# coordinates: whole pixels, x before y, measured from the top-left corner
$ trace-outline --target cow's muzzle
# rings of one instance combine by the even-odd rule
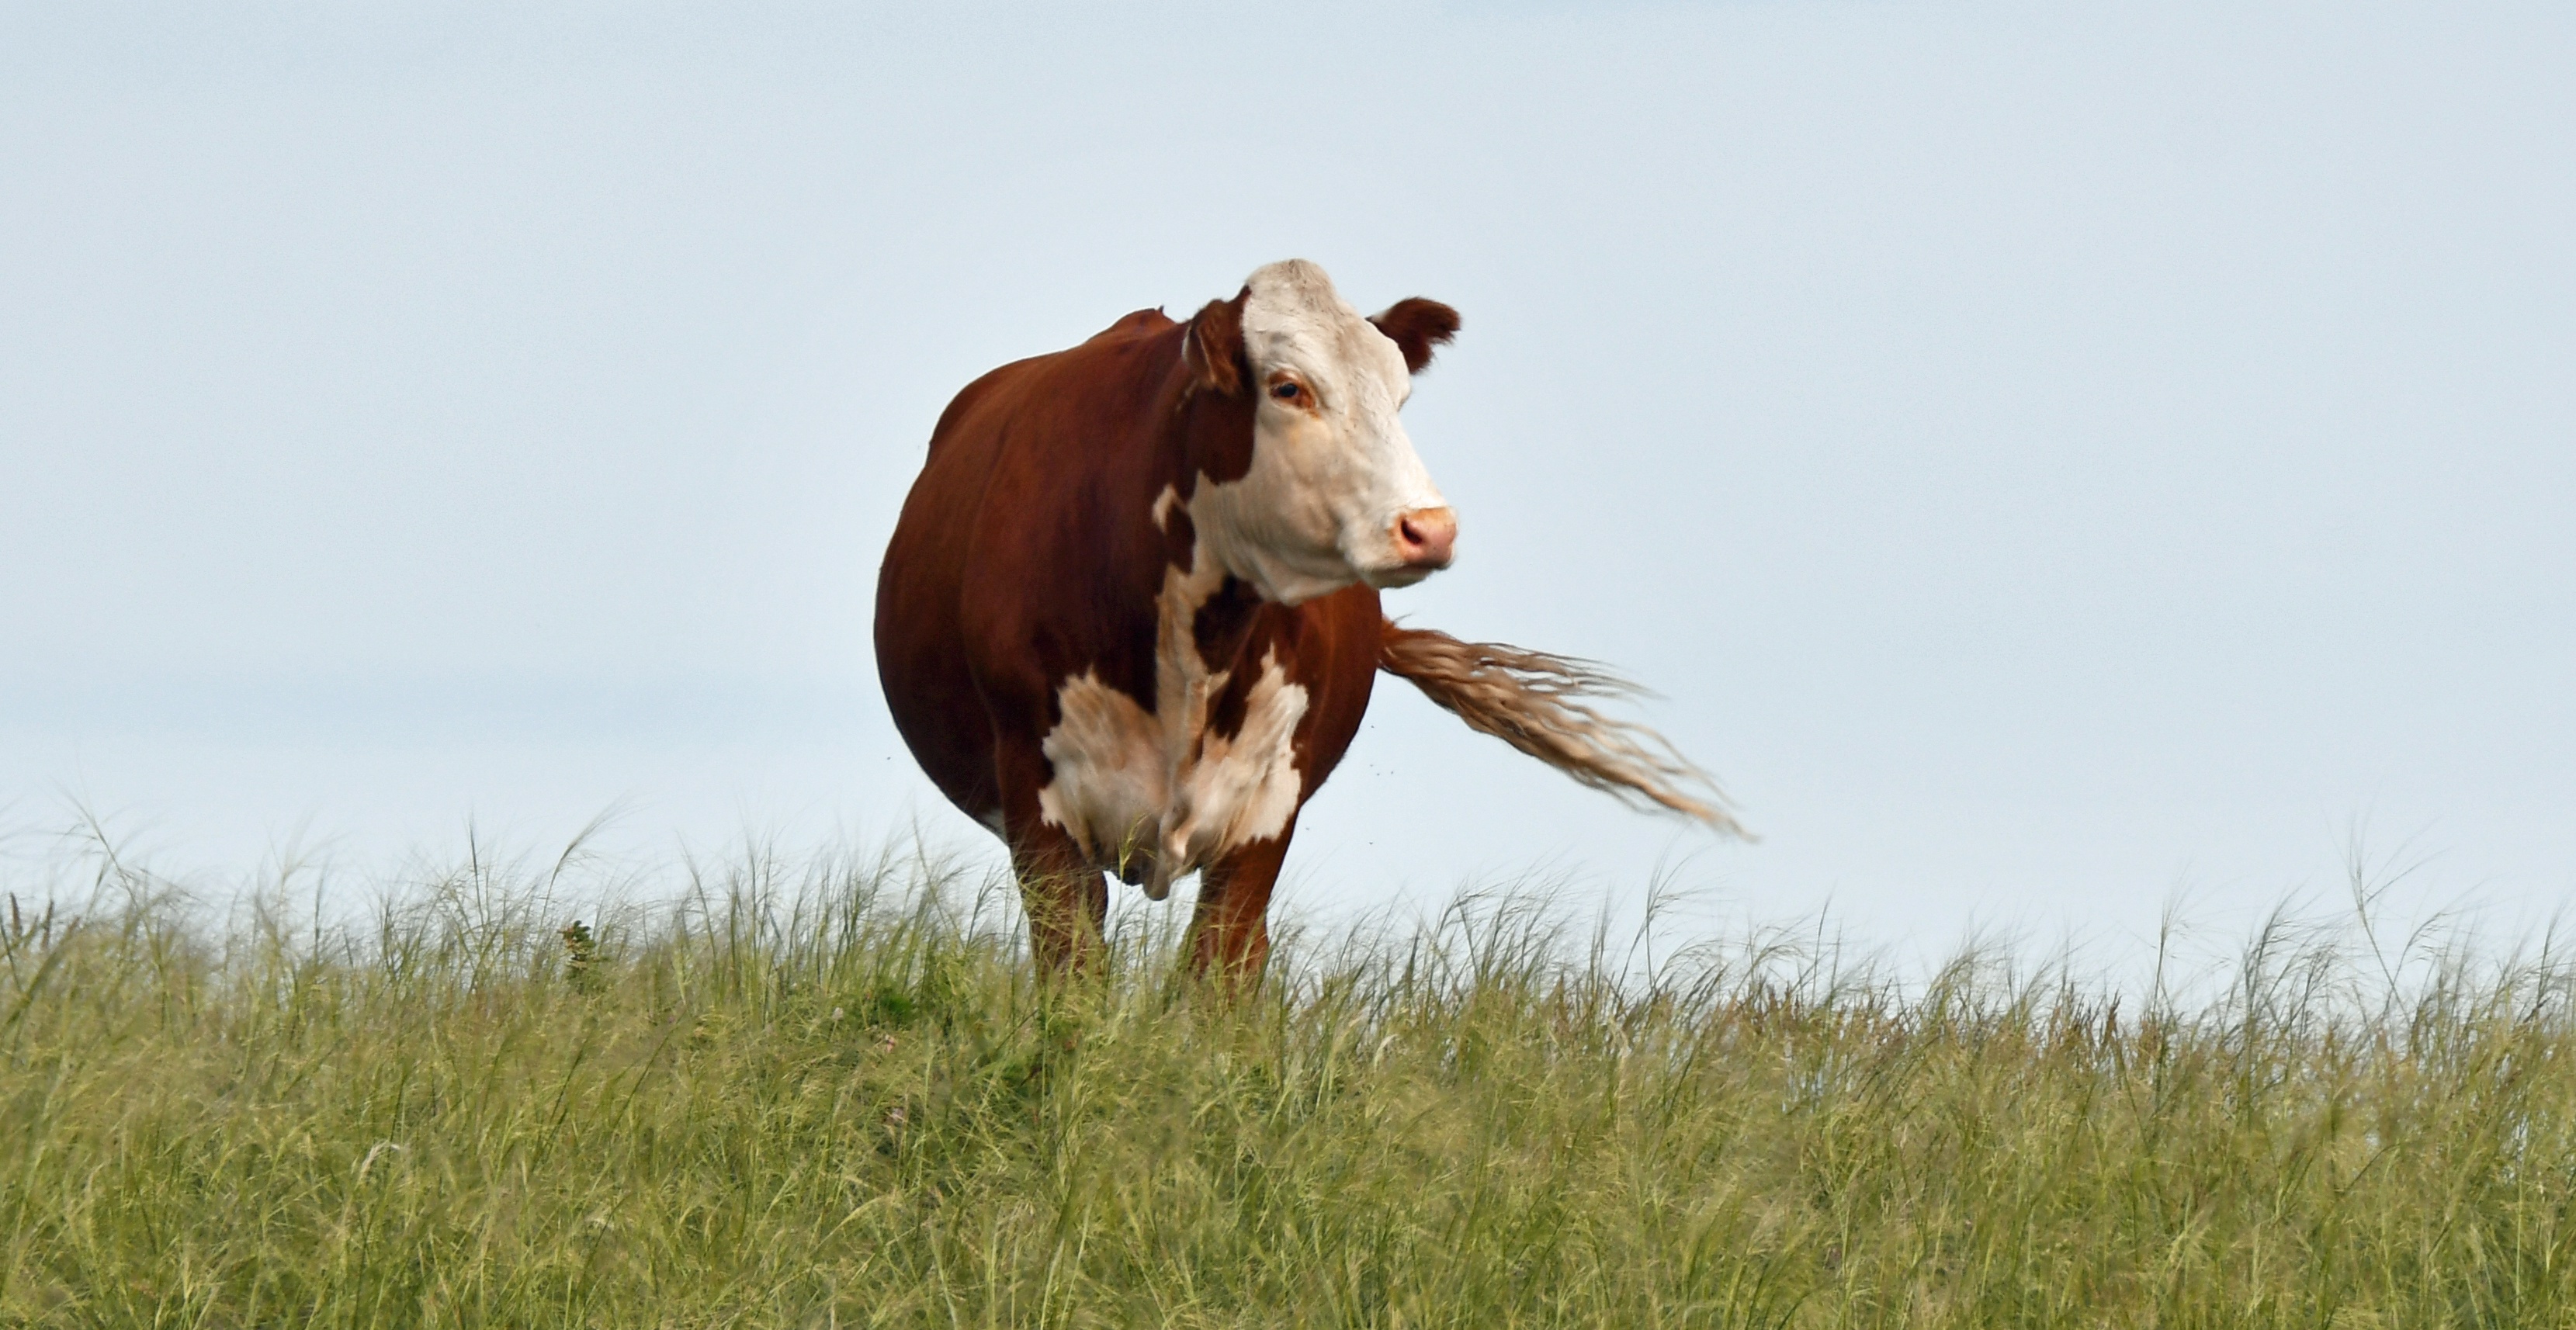
[[[1458,524],[1453,509],[1442,506],[1415,509],[1399,514],[1392,527],[1392,544],[1405,569],[1427,572],[1445,568],[1452,562]]]

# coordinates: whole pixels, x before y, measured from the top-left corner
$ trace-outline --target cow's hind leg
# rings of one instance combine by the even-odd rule
[[[1227,852],[1203,871],[1189,936],[1190,963],[1194,972],[1242,982],[1257,979],[1265,966],[1270,944],[1266,920],[1267,908],[1295,828],[1293,816],[1275,837],[1247,843]]]

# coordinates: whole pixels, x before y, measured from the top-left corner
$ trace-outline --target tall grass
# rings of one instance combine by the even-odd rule
[[[559,864],[491,862],[479,853],[349,921],[321,920],[274,894],[221,917],[103,855],[90,882],[10,897],[0,972],[0,1323],[63,1325],[681,1325],[2562,1326],[2576,1318],[2576,1057],[2569,971],[2543,949],[2516,959],[2422,945],[2384,953],[2367,930],[2262,929],[2227,982],[2196,1001],[2119,999],[2063,970],[1968,958],[1917,985],[1759,935],[1646,960],[1527,896],[1470,897],[1422,927],[1291,938],[1265,987],[1229,997],[1176,978],[1167,933],[1126,929],[1103,977],[1056,990],[1032,981],[1005,894],[929,863],[746,857],[688,870],[675,903],[569,917]]]

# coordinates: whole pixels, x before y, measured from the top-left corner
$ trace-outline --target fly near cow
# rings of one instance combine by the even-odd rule
[[[1160,901],[1180,877],[1201,875],[1188,943],[1196,969],[1256,973],[1267,956],[1266,908],[1301,811],[1356,736],[1378,671],[1404,678],[1464,722],[1594,787],[1741,835],[1713,783],[1657,736],[1596,707],[1628,686],[1582,661],[1398,626],[1384,616],[1379,596],[1451,565],[1459,526],[1398,420],[1416,376],[1461,326],[1450,306],[1415,297],[1363,319],[1315,264],[1295,259],[1259,268],[1232,299],[1211,301],[1186,322],[1139,310],[1075,347],[997,368],[966,387],[942,414],[880,570],[874,633],[880,676],[898,731],[940,792],[1008,844],[1041,966],[1059,970],[1097,951],[1111,874]]]

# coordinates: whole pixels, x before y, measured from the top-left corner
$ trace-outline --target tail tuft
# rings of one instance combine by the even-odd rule
[[[1410,682],[1473,729],[1499,739],[1588,785],[1633,803],[1656,806],[1694,818],[1723,833],[1753,839],[1727,810],[1728,802],[1713,780],[1652,730],[1602,714],[1589,700],[1634,696],[1638,688],[1588,662],[1494,643],[1471,643],[1434,631],[1401,628],[1390,621],[1383,625],[1379,668]]]

